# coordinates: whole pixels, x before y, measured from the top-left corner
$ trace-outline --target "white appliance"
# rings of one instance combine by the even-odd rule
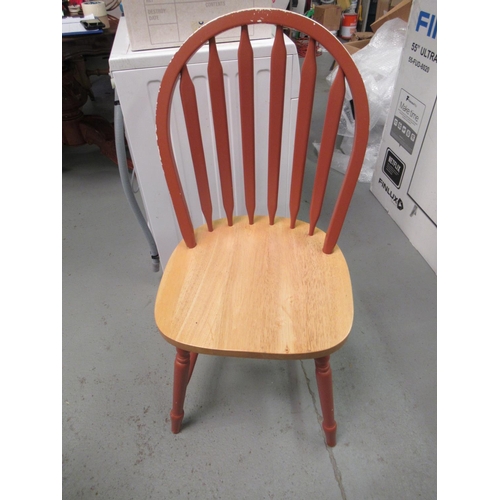
[[[156,140],[155,114],[157,95],[162,77],[168,63],[176,52],[177,48],[131,51],[126,23],[126,17],[121,17],[109,61],[111,74],[122,110],[127,140],[134,165],[148,223],[157,245],[162,267],[166,265],[169,257],[181,238],[161,166]],[[254,53],[256,132],[256,214],[267,214],[267,175],[269,80],[270,55],[273,39],[252,40]],[[295,44],[285,36],[287,53],[286,86],[279,195],[277,215],[289,217],[288,203],[300,74],[299,61]],[[243,176],[241,165],[241,134],[239,124],[239,93],[237,81],[237,43],[218,44],[219,55],[224,71],[228,117],[230,124],[230,141],[233,170],[235,215],[245,215]],[[178,167],[194,227],[205,223],[199,204],[194,174],[190,157],[188,142],[179,95],[174,96],[172,133],[176,151],[188,167],[182,169],[180,160]],[[198,105],[201,123],[212,124],[206,72],[208,49],[204,46],[191,60],[188,67],[199,97]],[[213,220],[225,217],[221,200],[214,134],[211,125],[203,137],[213,208]]]

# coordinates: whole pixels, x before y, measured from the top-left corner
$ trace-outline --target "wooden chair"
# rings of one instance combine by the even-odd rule
[[[279,9],[248,9],[222,16],[201,27],[182,45],[168,66],[162,80],[157,103],[157,136],[162,165],[183,239],[171,255],[160,284],[155,307],[155,317],[159,329],[166,339],[177,348],[174,370],[173,406],[170,416],[173,433],[180,432],[186,388],[199,353],[226,356],[277,359],[314,359],[327,445],[334,446],[336,441],[336,423],[334,418],[332,380],[329,357],[344,344],[352,326],[353,303],[349,271],[342,252],[336,244],[363,162],[369,131],[368,103],[363,81],[349,54],[335,37],[321,25],[301,15]],[[255,167],[253,55],[247,26],[257,23],[267,23],[277,26],[271,56],[268,173],[268,215],[255,215]],[[301,75],[298,109],[299,122],[296,128],[290,198],[290,220],[276,216],[281,147],[286,56],[283,29],[290,28],[309,35],[310,40]],[[337,60],[339,68],[329,94],[311,204],[309,225],[297,219],[301,196],[316,76],[315,40]],[[209,45],[208,78],[214,126],[223,204],[227,218],[212,221],[212,208],[194,87],[186,66],[191,57],[207,41]],[[238,59],[243,165],[231,165],[223,74],[215,40],[217,34],[239,26],[241,30]],[[321,210],[346,89],[347,81],[354,105],[356,129],[350,162],[326,233],[315,227]],[[200,201],[206,224],[194,230],[181,185],[171,143],[170,110],[175,85],[179,85]],[[247,216],[233,217],[232,168],[243,168]]]

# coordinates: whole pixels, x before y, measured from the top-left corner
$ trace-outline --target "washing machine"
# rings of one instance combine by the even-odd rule
[[[127,142],[132,159],[147,222],[157,246],[161,265],[164,269],[170,255],[181,239],[160,161],[156,140],[155,114],[157,95],[162,77],[167,66],[177,49],[171,48],[137,51],[131,50],[128,34],[126,17],[121,17],[109,61],[111,76],[121,106]],[[269,126],[270,60],[273,38],[251,41],[254,52],[256,171],[256,214],[267,214],[267,159]],[[239,124],[239,90],[238,85],[237,42],[218,43],[219,56],[223,67],[230,134],[230,149],[233,172],[235,215],[245,215],[244,187],[243,182],[241,132]],[[277,216],[289,217],[288,203],[300,77],[300,69],[296,46],[289,38],[284,37],[287,52],[286,85],[279,193]],[[197,90],[200,121],[207,125],[203,134],[203,142],[207,159],[207,167],[213,207],[213,220],[225,217],[220,194],[220,186],[207,76],[208,46],[204,46],[189,62],[188,67],[193,82]],[[171,126],[175,155],[180,158],[178,162],[179,174],[195,228],[205,222],[200,207],[180,98],[177,90],[172,105],[173,120]]]

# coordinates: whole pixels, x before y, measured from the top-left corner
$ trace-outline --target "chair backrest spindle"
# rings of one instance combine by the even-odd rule
[[[310,221],[309,234],[312,235],[320,215],[325,193],[332,161],[339,124],[345,93],[345,84],[344,75],[340,67],[330,89],[325,116],[315,179],[313,189],[310,210]]]
[[[254,92],[254,73],[253,50],[250,42],[247,25],[241,26],[241,35],[238,53],[239,91],[241,131],[245,195],[245,202],[250,224],[253,224],[256,202],[255,189],[255,145]]]
[[[290,216],[291,228],[294,228],[300,207],[305,166],[309,139],[309,135],[313,106],[317,71],[315,42],[312,38],[309,42],[308,47],[302,68],[297,111],[297,120],[295,132],[294,152],[293,156],[292,173],[290,196]]]
[[[186,65],[184,66],[181,73],[179,86],[180,94],[184,115],[195,175],[200,201],[201,209],[207,223],[209,230],[213,231],[212,216],[212,206],[204,152],[195,89]]]
[[[270,225],[274,224],[278,201],[279,180],[280,168],[283,119],[286,69],[286,48],[284,43],[282,26],[277,26],[275,37],[271,53],[270,72],[269,138],[268,147],[268,208]]]
[[[209,54],[207,70],[209,83],[216,146],[221,186],[223,204],[229,226],[233,225],[232,224],[234,205],[230,150],[227,113],[224,86],[224,80],[223,69],[219,57],[216,44],[215,37],[209,39]]]

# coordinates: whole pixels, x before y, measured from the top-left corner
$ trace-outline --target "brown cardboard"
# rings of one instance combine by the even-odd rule
[[[313,19],[321,24],[326,28],[331,31],[338,31],[341,25],[342,11],[341,7],[337,5],[319,5],[315,6]]]
[[[363,40],[368,40],[372,38],[374,34],[373,32],[354,32],[352,36],[351,37],[350,42],[358,41]]]
[[[370,43],[370,39],[362,39],[364,40],[360,40],[350,41],[344,44],[344,46],[351,55],[352,55]]]
[[[404,0],[378,0],[377,5],[375,20],[377,20],[381,17],[386,14]]]
[[[349,53],[351,56],[369,44],[370,40],[371,39],[367,39],[351,41],[344,43],[343,45]],[[337,64],[335,60],[333,67],[332,65],[332,71],[336,66]]]
[[[388,13],[391,7],[391,0],[378,0],[377,3],[377,7],[375,16],[375,20],[377,20],[384,15]]]
[[[402,0],[398,5],[391,9],[391,10],[371,24],[371,28],[374,33],[387,21],[396,18],[400,18],[407,23],[411,12],[412,0]]]

